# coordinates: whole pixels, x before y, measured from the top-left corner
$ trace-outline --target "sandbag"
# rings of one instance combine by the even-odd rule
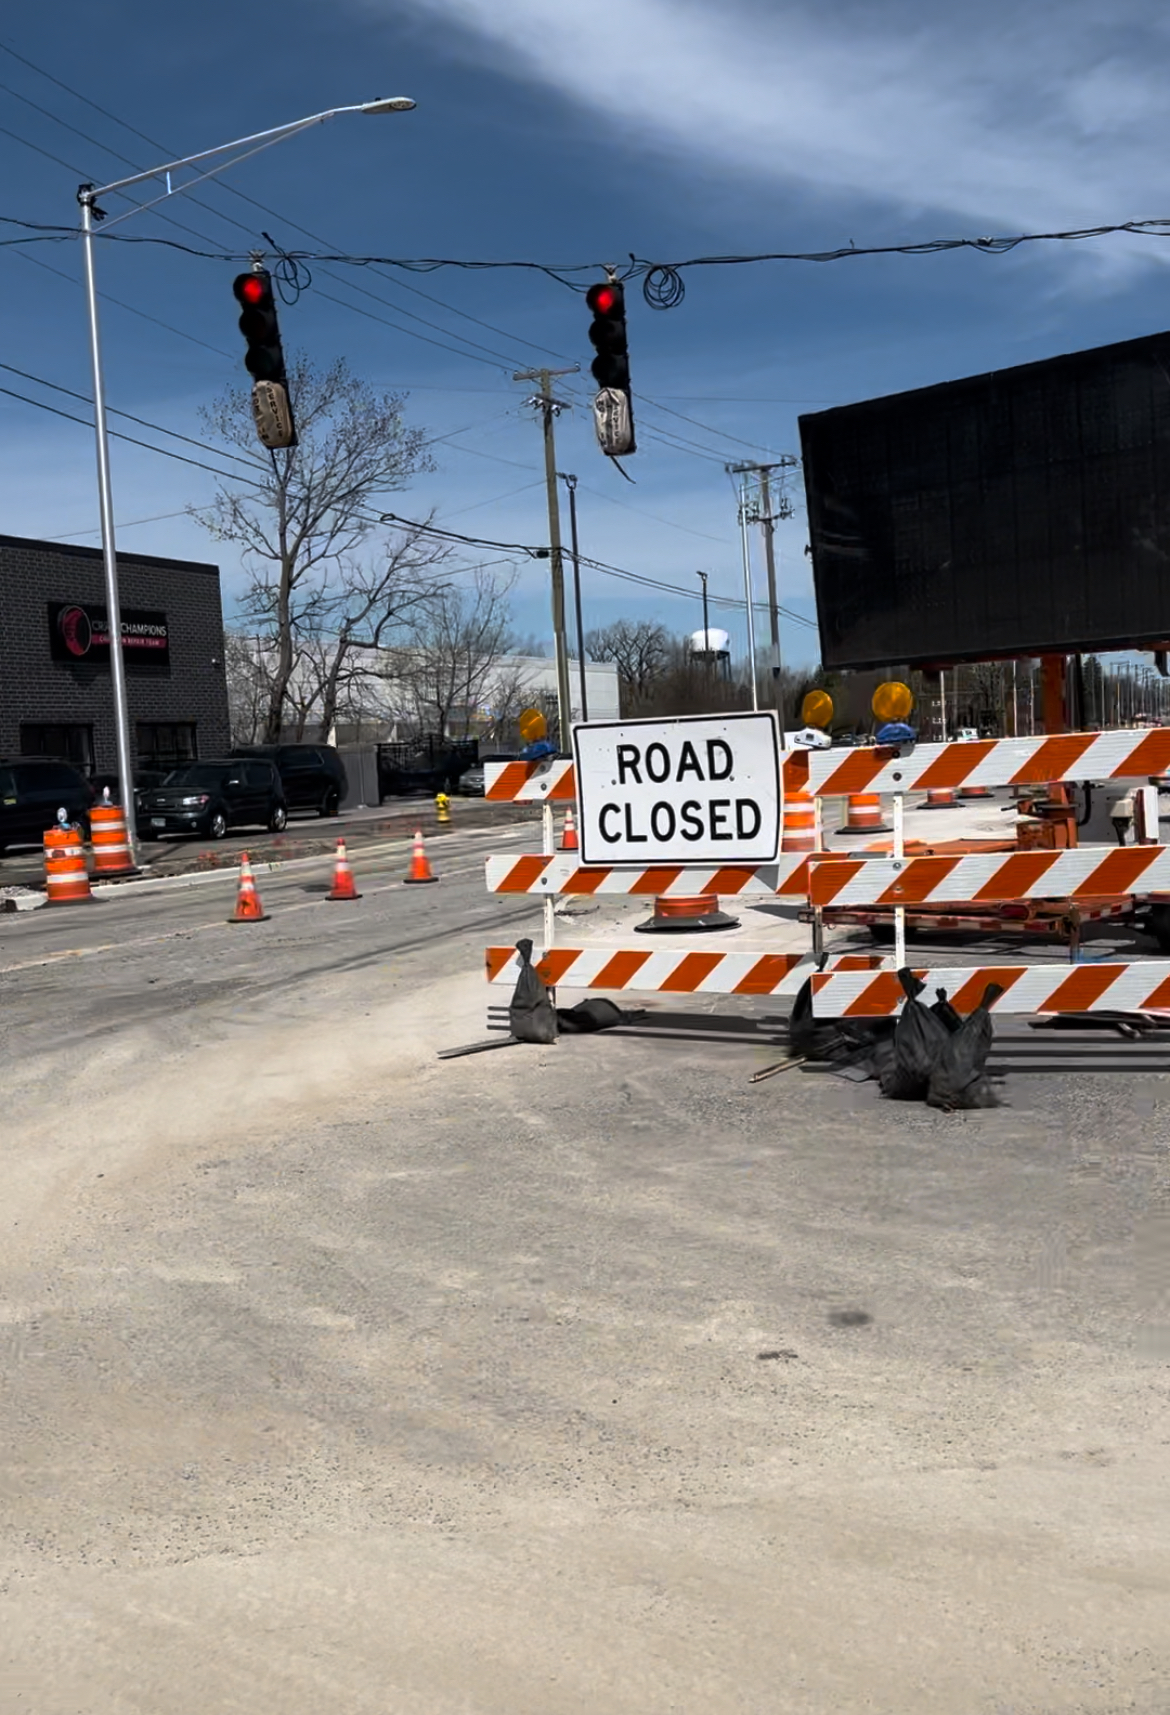
[[[548,990],[531,963],[532,939],[524,938],[515,944],[521,960],[521,967],[509,1006],[509,1023],[511,1034],[520,1042],[549,1046],[557,1040],[557,1014]]]
[[[933,1014],[940,1019],[950,1034],[956,1033],[962,1028],[963,1018],[950,1003],[947,997],[947,992],[944,988],[940,987],[935,990],[937,999],[930,1009]]]
[[[1004,991],[1001,985],[990,983],[985,990],[979,1006],[963,1022],[959,1031],[947,1038],[944,1050],[932,1072],[927,1097],[928,1104],[946,1111],[995,1107],[1000,1104],[985,1070],[993,1039],[993,1025],[989,1008]]]
[[[833,1059],[840,1050],[842,1035],[838,1022],[831,1019],[819,1019],[813,1014],[812,981],[809,977],[801,986],[795,998],[788,1023],[788,1046],[791,1054],[812,1061]]]
[[[646,1016],[645,1009],[624,1010],[606,997],[597,996],[587,998],[571,1008],[556,1010],[557,1023],[561,1032],[568,1034],[579,1033],[591,1033],[635,1022]]]
[[[894,1034],[892,1058],[878,1074],[883,1095],[896,1100],[924,1099],[928,1092],[931,1077],[947,1042],[951,1040],[945,1024],[917,998],[925,987],[907,967],[896,973],[907,998],[898,1019]]]

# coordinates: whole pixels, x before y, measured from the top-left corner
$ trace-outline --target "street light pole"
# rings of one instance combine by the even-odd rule
[[[122,643],[120,603],[102,358],[93,247],[93,187],[83,187],[79,193],[94,395],[94,418],[99,500],[106,596],[107,626],[115,718],[116,748],[122,809],[124,813],[130,865],[135,867],[137,860],[132,761],[125,665]]]
[[[704,650],[708,679],[711,671],[711,654],[708,603],[708,574],[703,571],[697,571],[696,575],[702,581],[702,602],[703,618]]]
[[[756,654],[754,612],[752,599],[751,562],[748,531],[749,509],[747,484],[745,478],[741,484],[739,512],[747,624],[747,638],[752,706],[753,711],[758,711],[759,706],[756,667]]]
[[[129,176],[101,187],[84,182],[78,190],[94,391],[94,421],[101,530],[119,778],[131,864],[137,863],[137,839],[134,815],[132,753],[125,667],[122,645],[120,603],[110,461],[93,242],[95,222],[107,221],[97,200],[151,179],[163,178],[166,190],[146,203],[137,204],[107,223],[107,229],[220,173],[271,146],[338,115],[350,113],[377,114],[412,110],[416,104],[408,97],[393,97],[329,110],[279,126]],[[243,151],[183,183],[172,186],[172,173],[236,150]]]

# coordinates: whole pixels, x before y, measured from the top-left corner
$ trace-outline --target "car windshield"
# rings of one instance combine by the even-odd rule
[[[174,770],[167,775],[162,784],[169,786],[214,787],[221,784],[227,771],[224,765],[192,764]]]

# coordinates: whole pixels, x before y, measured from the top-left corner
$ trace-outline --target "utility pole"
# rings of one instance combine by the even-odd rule
[[[703,571],[697,571],[696,575],[702,582],[702,604],[703,618],[704,652],[708,679],[711,674],[711,654],[708,601],[708,574]]]
[[[567,406],[553,397],[551,383],[553,377],[577,372],[579,365],[568,369],[554,371],[547,368],[515,373],[513,379],[518,382],[539,382],[540,392],[528,401],[542,412],[546,484],[549,524],[552,606],[558,699],[559,747],[563,753],[569,748],[571,729],[571,701],[565,621],[564,572],[557,485],[554,427],[555,417]]]
[[[783,491],[776,495],[777,511],[773,513],[771,480],[772,472],[792,469],[798,463],[793,455],[784,455],[770,463],[743,463],[727,466],[728,471],[742,478],[741,524],[758,521],[762,530],[767,571],[773,687],[782,745],[786,742],[782,679],[783,666],[781,652],[774,533],[775,522],[792,516],[791,505]],[[748,480],[753,475],[757,480],[757,494],[749,501]],[[749,626],[749,635],[754,634],[754,626]]]
[[[588,720],[587,691],[580,572],[580,564],[576,500],[577,476],[558,473],[567,486],[569,495],[574,587],[575,618],[579,660],[579,679],[581,699],[581,717],[584,722]]]

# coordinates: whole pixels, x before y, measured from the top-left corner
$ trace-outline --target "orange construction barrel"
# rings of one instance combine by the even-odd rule
[[[43,838],[46,891],[49,904],[82,902],[92,900],[89,877],[87,872],[81,830],[75,826],[66,824],[55,826],[45,831]]]
[[[785,853],[812,852],[816,846],[816,825],[814,797],[805,789],[791,789],[786,784],[784,799],[781,851]]]
[[[131,858],[125,815],[120,806],[107,803],[93,805],[90,812],[91,840],[93,851],[93,875],[99,878],[129,875],[137,872]]]
[[[858,793],[847,796],[847,821],[837,831],[841,834],[855,835],[880,833],[889,831],[888,825],[884,823],[881,796],[876,793]]]
[[[635,932],[648,933],[709,931],[737,927],[739,920],[720,911],[718,894],[705,893],[691,896],[656,896],[653,917],[635,926]]]

